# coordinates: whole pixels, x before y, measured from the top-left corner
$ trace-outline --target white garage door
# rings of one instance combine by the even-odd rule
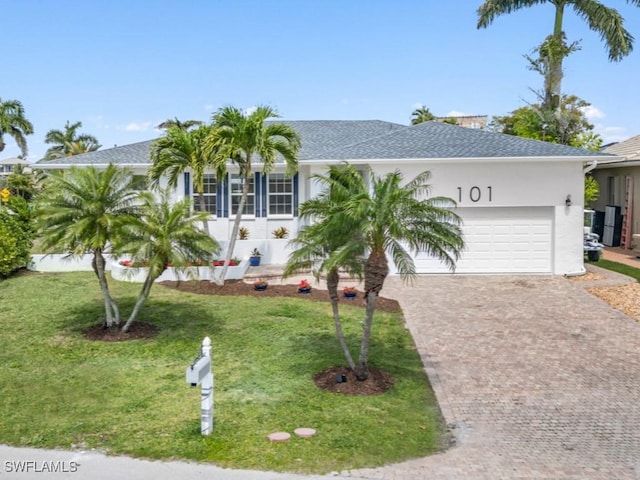
[[[463,229],[466,248],[457,264],[455,273],[550,273],[552,252],[552,208],[517,208],[497,207],[495,208],[462,208],[455,211],[463,218]],[[419,253],[415,258],[416,272],[421,273],[445,273],[450,271],[441,262],[423,253]]]

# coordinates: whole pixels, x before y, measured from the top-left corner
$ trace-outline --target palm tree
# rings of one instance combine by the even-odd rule
[[[339,299],[338,288],[341,270],[353,276],[362,278],[364,252],[360,243],[350,241],[353,236],[358,234],[361,226],[353,223],[353,219],[345,216],[341,206],[356,192],[366,191],[366,185],[358,172],[352,169],[346,170],[337,166],[331,166],[328,175],[314,175],[313,178],[329,187],[318,196],[303,203],[300,208],[300,219],[314,221],[303,228],[290,243],[297,247],[291,254],[283,273],[285,278],[301,270],[312,269],[315,277],[319,279],[322,273],[326,274],[327,287],[330,297],[336,334],[349,368],[355,371],[355,365],[344,335],[339,312]]]
[[[415,125],[429,121],[435,120],[435,116],[430,112],[429,108],[423,106],[420,107],[415,109],[412,113],[411,124]]]
[[[27,135],[33,134],[33,125],[26,119],[24,109],[21,103],[16,100],[10,100],[4,101],[0,97],[0,153],[5,149],[5,142],[3,138],[5,134],[10,136],[14,139],[21,151],[23,156],[26,157],[28,152],[26,140]]]
[[[291,126],[281,123],[265,123],[268,118],[280,118],[272,107],[260,106],[250,113],[245,113],[237,108],[228,106],[220,109],[213,116],[213,129],[205,142],[206,149],[214,155],[217,176],[219,180],[226,176],[228,160],[237,166],[242,182],[242,195],[240,199],[226,255],[226,260],[219,279],[215,279],[217,283],[224,284],[224,280],[235,245],[245,204],[248,196],[253,169],[253,160],[261,159],[262,165],[262,172],[270,173],[279,154],[285,160],[287,174],[291,175],[297,171],[297,155],[300,145],[299,135]]]
[[[182,130],[187,131],[196,126],[200,126],[205,122],[195,120],[191,120],[181,121],[177,118],[167,120],[159,124],[156,128],[160,129],[167,130],[173,127],[176,127]]]
[[[331,262],[339,265],[339,259],[346,252],[368,252],[364,267],[366,310],[358,362],[354,373],[360,381],[366,379],[368,374],[368,352],[377,298],[389,273],[387,254],[391,256],[399,272],[405,280],[415,275],[415,267],[410,251],[423,251],[439,259],[453,269],[464,246],[460,226],[461,218],[450,209],[456,204],[453,200],[443,197],[428,197],[430,189],[428,182],[430,175],[429,171],[422,172],[404,186],[401,172],[397,170],[382,177],[373,176],[371,190],[367,189],[364,179],[345,201],[331,213],[343,215],[352,226],[358,226],[357,234],[350,237],[344,245],[331,254]],[[342,165],[333,175],[354,177],[358,173],[352,165]]]
[[[180,271],[186,269],[190,264],[209,259],[211,253],[220,250],[217,242],[195,225],[208,216],[206,212],[191,212],[191,202],[186,198],[172,205],[168,188],[160,192],[159,199],[150,192],[141,192],[138,198],[140,205],[140,213],[137,217],[129,219],[122,227],[114,247],[115,251],[130,254],[134,263],[142,263],[148,266],[148,273],[132,312],[122,329],[126,333],[137,317],[142,306],[148,297],[154,282],[170,265]]]
[[[108,252],[109,242],[113,239],[122,223],[127,221],[136,211],[135,203],[136,193],[131,187],[133,177],[130,171],[121,169],[111,164],[104,171],[100,171],[94,167],[73,167],[65,172],[52,172],[46,181],[46,186],[38,198],[36,212],[43,249],[47,251],[64,249],[72,256],[93,253],[92,266],[100,284],[105,303],[106,327],[118,326],[120,320],[117,305],[110,295],[105,270],[106,261],[103,255]]]
[[[101,146],[93,135],[85,134],[78,134],[77,130],[82,127],[82,122],[76,122],[72,124],[67,120],[63,131],[55,129],[49,130],[45,137],[45,143],[54,145],[46,151],[44,158],[48,160],[58,158],[66,157],[98,150]]]
[[[176,126],[168,127],[166,135],[155,141],[151,149],[151,159],[153,164],[149,172],[150,185],[155,188],[159,185],[160,178],[165,174],[168,178],[168,185],[175,188],[181,174],[190,169],[193,173],[194,190],[198,195],[198,203],[200,212],[206,212],[204,192],[206,170],[214,164],[213,150],[206,150],[203,143],[211,131],[211,126],[202,126],[195,130],[188,131]],[[204,214],[201,218],[204,231],[209,235],[208,217]]]
[[[478,9],[478,19],[477,28],[486,28],[498,16],[543,3],[551,3],[555,8],[555,16],[553,32],[541,46],[540,53],[548,58],[548,65],[545,70],[547,76],[545,84],[545,103],[547,107],[556,106],[561,94],[562,65],[564,57],[573,50],[576,46],[566,46],[563,28],[563,22],[565,7],[571,6],[577,14],[587,22],[590,29],[598,33],[605,44],[610,61],[619,61],[630,53],[633,48],[633,37],[623,26],[624,21],[619,12],[613,8],[608,7],[598,0],[486,0]],[[626,2],[640,7],[640,0],[627,0]]]

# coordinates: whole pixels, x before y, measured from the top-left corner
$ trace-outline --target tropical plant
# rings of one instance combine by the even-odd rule
[[[34,229],[32,224],[33,216],[26,201],[21,197],[13,195],[3,189],[0,193],[1,200],[0,211],[0,277],[6,277],[14,271],[27,265],[30,257],[30,251],[33,244]]]
[[[262,171],[267,174],[272,170],[278,156],[282,157],[286,165],[286,173],[291,175],[297,171],[297,153],[300,147],[300,139],[298,134],[291,126],[277,122],[265,122],[270,118],[279,118],[277,112],[272,107],[260,106],[250,113],[230,106],[218,110],[212,117],[214,127],[206,141],[206,150],[215,157],[215,165],[218,178],[225,178],[227,171],[227,164],[230,160],[238,169],[242,182],[242,193],[238,206],[226,256],[227,261],[219,277],[214,279],[216,283],[223,284],[230,258],[232,257],[244,208],[248,197],[254,160],[260,160],[262,164]]]
[[[178,271],[187,272],[190,265],[199,263],[210,258],[211,254],[220,251],[216,241],[196,226],[208,214],[204,212],[191,212],[190,200],[184,199],[171,205],[169,189],[160,191],[158,198],[151,192],[140,192],[138,197],[139,207],[139,214],[122,225],[122,229],[114,241],[114,251],[118,254],[129,254],[132,264],[144,264],[148,272],[135,305],[128,319],[121,330],[126,333],[137,317],[140,310],[149,295],[154,282],[170,265]]]
[[[272,232],[273,237],[276,239],[284,239],[288,238],[289,234],[289,230],[286,227],[282,226],[277,228]]]
[[[338,271],[342,270],[355,277],[362,278],[364,259],[364,252],[361,244],[351,241],[361,228],[359,220],[353,221],[352,217],[345,215],[342,207],[354,193],[366,191],[367,187],[362,177],[357,171],[340,166],[331,166],[327,175],[314,175],[313,179],[326,187],[319,195],[304,202],[300,207],[300,219],[309,223],[298,232],[296,238],[289,243],[294,247],[282,275],[288,277],[300,271],[311,270],[317,281],[322,274],[326,274],[326,282],[331,304],[335,330],[337,338],[348,366],[354,371],[356,366],[345,338],[339,311],[339,299],[338,288],[340,276]]]
[[[45,137],[45,143],[53,145],[45,153],[45,160],[53,159],[76,155],[93,151],[98,150],[101,146],[93,135],[87,134],[78,134],[78,129],[82,127],[82,122],[79,121],[72,124],[67,121],[63,130],[52,129],[48,131]]]
[[[110,164],[104,171],[93,167],[75,167],[63,172],[52,172],[46,180],[45,188],[38,197],[36,205],[36,214],[41,240],[41,246],[44,251],[64,249],[73,257],[89,253],[93,255],[92,266],[99,282],[104,299],[106,320],[105,327],[111,327],[119,325],[120,320],[118,307],[110,294],[105,269],[106,263],[104,254],[108,253],[109,245],[115,238],[122,223],[126,223],[136,212],[136,193],[131,187],[133,175],[130,171]]]
[[[151,159],[153,164],[149,172],[150,185],[154,188],[158,186],[161,178],[166,175],[168,179],[168,185],[175,188],[182,173],[188,170],[193,173],[193,180],[194,190],[198,196],[198,209],[202,212],[206,212],[206,207],[204,194],[206,170],[214,164],[213,151],[204,149],[204,142],[211,131],[211,126],[201,126],[195,130],[188,130],[175,126],[170,126],[165,136],[155,141],[151,149]],[[204,231],[209,235],[208,215],[203,215],[201,218]]]
[[[181,121],[176,117],[173,119],[169,119],[159,124],[156,128],[160,129],[167,130],[171,128],[178,128],[181,130],[186,131],[190,130],[194,127],[203,125],[204,122],[195,120],[191,120]]]
[[[590,29],[598,33],[605,44],[610,61],[619,61],[630,53],[633,47],[633,37],[623,26],[624,20],[618,11],[613,8],[608,7],[598,0],[486,0],[478,9],[478,28],[486,28],[498,16],[543,3],[553,4],[555,11],[555,16],[553,33],[543,43],[541,52],[547,60],[545,90],[545,105],[549,108],[556,107],[561,98],[562,65],[564,59],[577,44],[567,46],[563,29],[563,23],[565,7],[570,6],[574,9],[575,13],[586,21]],[[640,0],[627,0],[626,2],[640,7]]]
[[[588,174],[589,175],[585,175],[584,188],[584,206],[586,207],[597,200],[600,196],[600,192],[599,185],[595,178]]]
[[[402,175],[399,171],[389,173],[383,177],[373,177],[370,189],[353,165],[345,164],[331,167],[329,175],[319,178],[327,187],[319,199],[311,199],[310,202],[326,202],[315,207],[300,206],[302,211],[324,211],[316,224],[325,227],[308,232],[303,228],[303,248],[307,249],[307,255],[300,254],[300,264],[317,262],[326,254],[320,265],[329,272],[336,268],[347,266],[358,268],[351,262],[360,257],[364,274],[364,294],[367,303],[360,347],[360,353],[354,372],[360,381],[367,378],[369,347],[377,298],[389,273],[387,254],[391,256],[401,276],[406,279],[415,274],[415,266],[410,251],[422,251],[434,256],[453,269],[464,246],[460,225],[461,219],[451,209],[456,203],[448,197],[428,197],[430,189],[428,182],[430,175],[429,171],[422,172],[404,186]],[[331,201],[332,187],[336,190]]]
[[[584,112],[590,104],[574,95],[563,95],[559,109],[546,108],[543,102],[527,105],[512,111],[509,115],[493,117],[491,128],[501,133],[550,142],[587,148],[591,144],[598,141],[598,136],[593,132],[594,126],[588,120]]]
[[[12,194],[24,198],[27,202],[31,200],[35,193],[36,189],[34,177],[33,173],[26,173],[25,169],[22,164],[18,164],[10,174],[6,178],[6,186]]]
[[[33,134],[33,126],[30,121],[26,119],[24,108],[20,102],[16,100],[8,100],[4,101],[0,97],[0,153],[4,150],[6,145],[4,139],[4,135],[8,135],[12,137],[20,149],[25,158],[28,152],[26,137],[28,135]]]
[[[412,112],[411,119],[411,125],[415,125],[429,121],[435,120],[435,116],[430,112],[429,108],[425,107],[426,106],[422,106],[417,108]]]
[[[246,240],[249,238],[250,234],[250,232],[248,228],[246,227],[240,227],[239,230],[238,236],[239,240]]]

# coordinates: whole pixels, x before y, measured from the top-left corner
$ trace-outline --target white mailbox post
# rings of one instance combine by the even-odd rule
[[[205,337],[202,343],[200,355],[194,361],[186,370],[186,382],[194,387],[201,383],[201,433],[204,435],[211,435],[214,421],[213,416],[214,411],[213,406],[213,395],[214,379],[211,366],[211,341],[209,337]]]

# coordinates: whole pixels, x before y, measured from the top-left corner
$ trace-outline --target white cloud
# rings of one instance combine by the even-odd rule
[[[467,113],[454,110],[452,110],[445,115],[448,117],[458,117],[471,116],[472,114]]]
[[[623,141],[629,138],[629,135],[625,127],[611,126],[605,126],[600,124],[596,124],[594,128],[595,133],[600,134],[603,140],[603,143],[606,144]]]
[[[204,110],[208,112],[213,111],[215,107],[211,104],[207,104],[204,106]]]
[[[131,122],[123,127],[122,129],[126,131],[136,132],[141,131],[150,131],[153,125],[152,122],[146,122]]]
[[[590,105],[585,107],[581,107],[580,109],[584,114],[587,119],[591,120],[598,119],[602,119],[606,117],[606,114],[593,105]]]
[[[255,112],[257,111],[257,106],[252,106],[245,108],[243,112],[245,114],[243,115],[249,116]]]
[[[419,109],[425,106],[423,105],[425,104],[423,104],[419,102],[418,103],[414,103],[412,106],[413,109],[416,110],[414,109]]]

